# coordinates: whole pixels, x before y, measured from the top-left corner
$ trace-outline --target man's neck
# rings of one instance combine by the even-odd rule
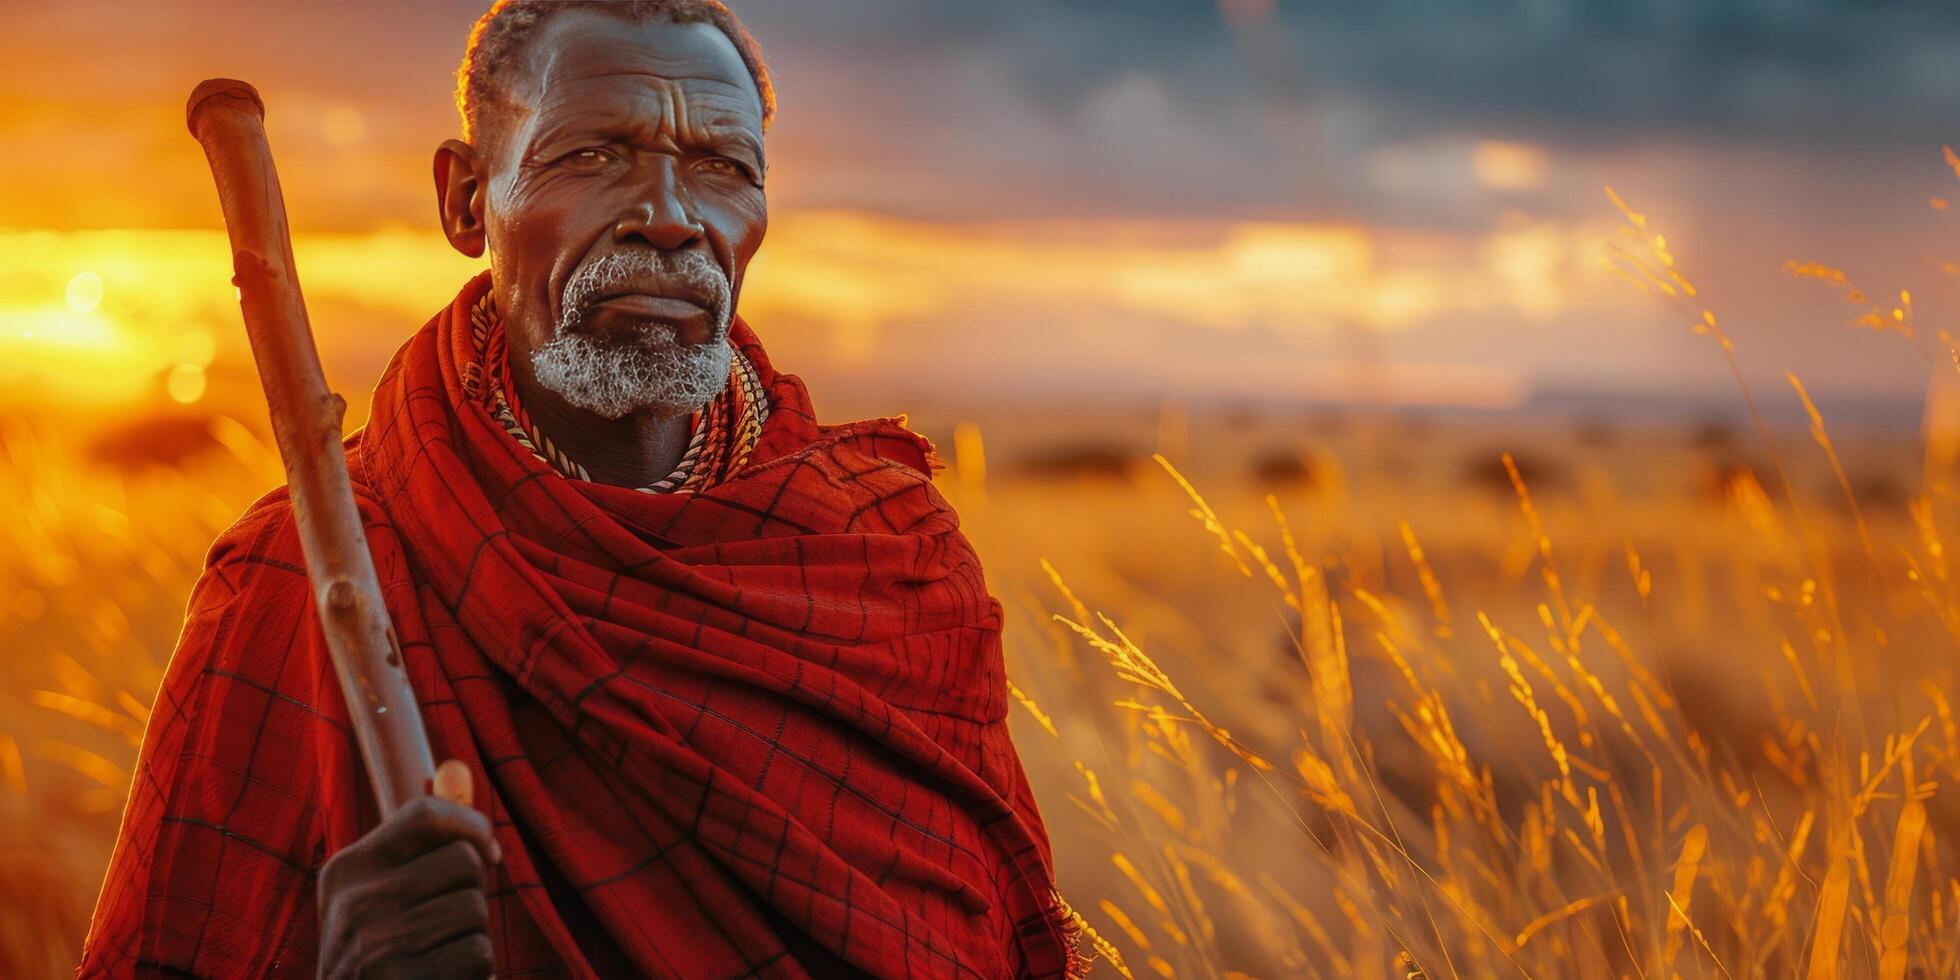
[[[568,457],[582,466],[593,481],[617,486],[646,487],[670,475],[683,456],[692,433],[687,415],[661,419],[646,413],[632,413],[614,420],[571,405],[556,393],[536,383],[528,371],[514,370],[511,380],[522,405],[534,424]]]

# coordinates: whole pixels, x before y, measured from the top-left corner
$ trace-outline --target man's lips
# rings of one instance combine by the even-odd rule
[[[622,293],[599,298],[593,302],[593,306],[627,314],[655,319],[676,321],[690,319],[704,315],[708,312],[705,305],[683,298],[644,293]]]

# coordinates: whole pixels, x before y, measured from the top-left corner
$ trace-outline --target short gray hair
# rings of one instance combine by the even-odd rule
[[[508,77],[508,71],[525,44],[552,15],[567,9],[591,9],[635,22],[664,19],[674,23],[709,23],[730,39],[750,74],[760,98],[764,129],[773,120],[776,106],[774,90],[759,45],[722,0],[498,0],[474,23],[457,76],[457,102],[466,142],[475,140],[485,106],[510,105],[511,95],[498,79]]]

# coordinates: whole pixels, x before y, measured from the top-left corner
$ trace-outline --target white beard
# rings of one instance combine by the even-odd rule
[[[718,267],[697,251],[673,255],[631,252],[607,255],[579,269],[566,284],[555,338],[534,350],[530,359],[535,380],[574,406],[613,420],[640,410],[664,419],[684,415],[706,405],[728,381],[734,350],[727,337],[732,313],[731,285]],[[600,341],[581,327],[588,301],[611,286],[636,279],[686,280],[714,294],[711,337],[699,344],[681,342],[671,324],[650,322],[630,337]]]
[[[647,324],[644,335],[625,343],[600,343],[584,332],[563,333],[531,353],[534,378],[574,406],[614,420],[636,411],[646,411],[661,419],[684,415],[706,405],[728,382],[734,348],[724,339],[700,344],[680,343],[668,323]]]

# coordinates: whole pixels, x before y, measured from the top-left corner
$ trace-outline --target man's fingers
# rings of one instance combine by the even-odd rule
[[[459,760],[449,759],[440,764],[435,771],[433,782],[434,796],[467,807],[472,807],[473,788],[470,771],[467,765]]]
[[[488,904],[482,888],[470,887],[439,895],[410,908],[375,927],[371,933],[374,955],[366,962],[387,964],[386,974],[393,976],[486,976],[492,966],[487,934]],[[481,937],[481,969],[468,969],[468,961],[478,958],[473,956],[454,963],[438,955],[460,941],[469,941],[474,936]]]
[[[488,884],[488,865],[473,843],[465,840],[455,840],[387,873],[395,881],[390,890],[402,907],[411,906],[431,898],[464,888],[485,889]]]
[[[466,840],[475,846],[486,862],[495,863],[500,854],[489,819],[480,812],[450,800],[429,796],[412,800],[355,845],[369,847],[373,858],[385,866],[403,864],[455,840]]]
[[[450,759],[437,768],[428,795],[411,801],[326,863],[319,878],[323,950],[336,963],[368,964],[385,976],[488,977],[494,967],[487,931],[488,868],[502,857],[490,819],[471,807],[474,789],[468,765]]]
[[[492,943],[486,933],[478,932],[454,938],[443,944],[402,961],[399,967],[389,972],[389,976],[478,978],[492,976],[495,968]]]

